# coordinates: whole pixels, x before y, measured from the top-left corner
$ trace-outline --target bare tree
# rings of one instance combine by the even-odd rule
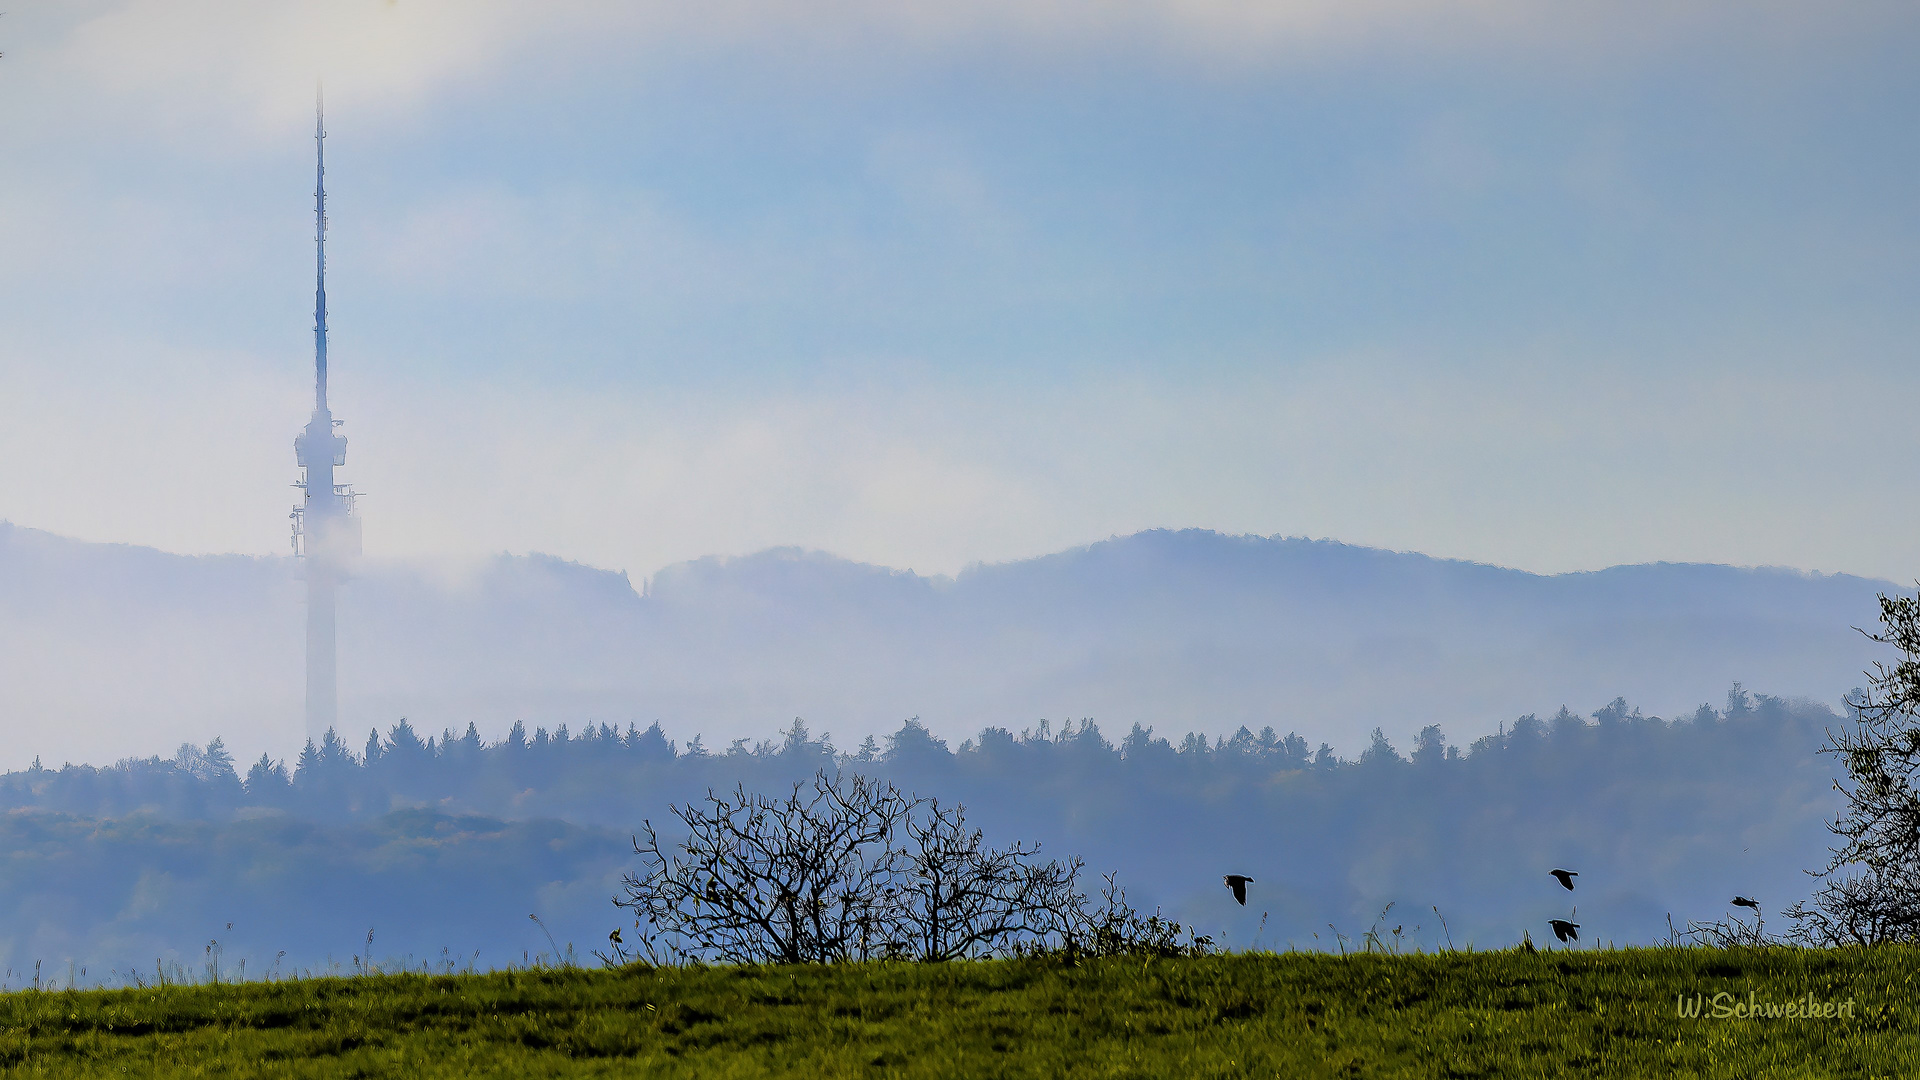
[[[986,846],[982,830],[966,828],[964,807],[942,808],[936,799],[917,803],[907,818],[903,873],[894,926],[902,952],[922,961],[940,961],[1005,952],[1046,943],[1068,931],[1086,899],[1075,890],[1082,860],[1039,862],[1039,847],[1017,843],[1001,850]]]
[[[669,808],[687,834],[679,843],[665,846],[649,820],[633,843],[644,866],[623,878],[625,897],[615,901],[637,914],[639,952],[654,960],[809,963],[896,957],[935,962],[971,957],[1056,951],[1097,954],[1207,951],[1209,943],[1156,916],[1143,919],[1130,908],[1110,875],[1099,908],[1078,890],[1081,859],[1041,861],[1038,845],[988,846],[982,830],[967,827],[964,809],[904,795],[889,783],[823,771],[782,800],[748,794],[743,787],[726,797],[709,792],[704,804]],[[614,942],[615,954],[625,959],[624,943]]]
[[[640,944],[660,960],[660,948],[677,957],[739,962],[807,963],[862,959],[885,951],[890,939],[887,897],[894,895],[901,857],[892,839],[913,804],[892,785],[858,776],[829,776],[817,774],[810,791],[798,783],[786,799],[772,799],[737,788],[732,798],[709,792],[705,804],[670,808],[688,835],[669,852],[648,820],[634,843],[644,869],[624,876],[625,898],[618,901],[644,920]]]
[[[1834,785],[1847,799],[1846,811],[1828,827],[1839,840],[1825,869],[1815,873],[1824,883],[1808,903],[1795,904],[1786,910],[1799,939],[1822,946],[1920,940],[1920,740],[1920,597],[1880,596],[1882,631],[1866,634],[1871,640],[1896,647],[1901,657],[1891,666],[1876,662],[1867,689],[1848,696],[1854,722],[1830,733],[1823,752],[1837,755],[1847,774]]]

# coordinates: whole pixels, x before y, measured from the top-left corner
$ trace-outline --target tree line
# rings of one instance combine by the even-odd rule
[[[1507,945],[1566,911],[1548,867],[1580,869],[1582,935],[1623,942],[1660,940],[1669,924],[1715,918],[1735,893],[1761,898],[1771,914],[1814,888],[1806,873],[1828,846],[1825,822],[1841,807],[1820,749],[1828,731],[1853,720],[1824,705],[1735,689],[1717,706],[1663,719],[1616,699],[1582,717],[1569,709],[1512,720],[1461,746],[1431,725],[1401,746],[1379,733],[1348,757],[1272,727],[1166,738],[1144,725],[1111,735],[1094,721],[988,728],[954,746],[917,721],[846,748],[794,721],[774,738],[710,748],[700,739],[677,744],[658,725],[517,731],[495,742],[471,729],[427,735],[398,722],[376,739],[323,738],[288,762],[235,763],[219,743],[109,765],[22,769],[0,777],[0,809],[12,809],[3,855],[25,870],[0,906],[60,941],[178,939],[175,915],[211,909],[293,956],[340,948],[377,924],[383,941],[430,949],[470,941],[497,958],[537,910],[563,941],[602,942],[621,875],[642,869],[629,840],[651,818],[669,849],[692,831],[667,809],[706,806],[712,792],[776,799],[823,773],[884,782],[958,810],[996,852],[1024,840],[1127,884],[1141,911],[1159,910],[1226,946],[1321,947],[1365,930],[1391,901],[1396,913],[1443,911],[1454,942]],[[1431,945],[1446,940],[1434,914],[1408,920],[1405,932]],[[1245,909],[1221,885],[1224,873],[1254,877]],[[884,950],[906,940],[898,921],[867,944]],[[542,838],[566,837],[564,858]],[[176,899],[153,906],[157,887]],[[1077,893],[1099,894],[1097,876]]]
[[[1548,718],[1527,714],[1464,747],[1449,743],[1439,725],[1427,725],[1404,753],[1376,727],[1366,748],[1351,758],[1270,726],[1211,737],[1192,731],[1173,741],[1138,723],[1115,741],[1093,720],[1040,721],[1020,731],[991,725],[954,748],[915,717],[890,734],[843,750],[796,717],[776,740],[735,740],[724,749],[710,749],[699,734],[682,746],[655,724],[536,727],[515,723],[503,739],[488,743],[474,726],[423,736],[403,717],[382,734],[371,730],[357,750],[335,730],[307,743],[290,764],[264,755],[241,770],[219,737],[201,746],[184,743],[172,757],[129,758],[110,765],[33,766],[0,775],[0,808],[36,807],[109,818],[142,810],[178,817],[219,817],[248,806],[272,807],[336,820],[376,816],[404,806],[447,804],[487,814],[536,809],[570,819],[606,820],[607,798],[622,807],[638,793],[663,787],[678,792],[742,782],[781,785],[825,769],[863,771],[928,783],[973,777],[1016,786],[1030,780],[1148,778],[1172,787],[1288,776],[1334,786],[1397,767],[1434,783],[1497,769],[1536,770],[1556,760],[1582,758],[1591,769],[1605,769],[1607,759],[1682,759],[1740,730],[1772,743],[1802,744],[1836,716],[1820,704],[1753,694],[1736,684],[1720,711],[1705,705],[1674,721],[1644,714],[1620,697],[1585,718],[1564,707]]]

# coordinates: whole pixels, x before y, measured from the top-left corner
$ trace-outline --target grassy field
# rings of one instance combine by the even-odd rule
[[[521,971],[469,976],[398,975],[103,991],[24,991],[0,996],[0,1069],[21,1076],[775,1076],[1030,1077],[1509,1076],[1894,1076],[1920,1073],[1920,1035],[1914,1002],[1920,950],[1865,951],[1650,949],[1526,955],[1514,952],[1399,956],[1249,955],[1177,960],[999,961],[945,965]],[[1732,1000],[1853,1002],[1851,1018],[1711,1018],[1713,994]],[[1677,1016],[1679,998],[1705,995],[1698,1018]]]

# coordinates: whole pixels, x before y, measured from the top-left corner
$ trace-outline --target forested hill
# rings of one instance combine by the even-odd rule
[[[996,840],[1041,840],[1050,853],[1084,855],[1092,872],[1116,871],[1135,903],[1193,921],[1234,947],[1332,947],[1369,929],[1392,902],[1381,931],[1401,926],[1410,942],[1506,945],[1575,908],[1589,939],[1644,943],[1665,935],[1666,920],[1717,919],[1735,892],[1760,898],[1770,914],[1810,891],[1803,871],[1824,862],[1834,762],[1817,754],[1825,728],[1843,721],[1822,705],[1733,691],[1722,706],[1662,720],[1617,701],[1589,716],[1522,717],[1465,747],[1451,746],[1437,725],[1398,749],[1382,734],[1350,761],[1295,734],[1243,729],[1226,738],[1107,732],[1091,723],[988,728],[953,746],[916,723],[840,748],[793,722],[783,738],[720,747],[677,745],[658,728],[519,729],[494,742],[471,728],[426,736],[403,723],[364,741],[325,740],[292,761],[233,762],[222,747],[184,747],[171,757],[18,771],[0,777],[1,940],[15,972],[37,959],[106,967],[189,953],[217,939],[230,957],[287,955],[302,965],[357,955],[370,928],[380,955],[480,954],[482,967],[550,949],[542,926],[585,948],[617,923],[610,899],[631,859],[629,836],[643,819],[667,822],[669,805],[737,784],[773,794],[823,768],[887,776],[917,794],[963,803]],[[1247,908],[1236,907],[1219,881],[1225,872],[1256,879]],[[1545,873],[1557,865],[1581,871],[1571,895]]]
[[[369,562],[341,595],[342,730],[387,729],[403,715],[425,730],[476,728],[491,742],[522,718],[530,727],[660,721],[676,738],[762,738],[797,715],[854,741],[915,716],[955,744],[986,726],[1090,715],[1111,732],[1139,724],[1220,735],[1272,725],[1357,754],[1376,725],[1404,744],[1429,722],[1474,737],[1521,713],[1596,708],[1619,693],[1670,716],[1717,699],[1734,680],[1831,703],[1859,681],[1871,648],[1851,627],[1873,623],[1881,581],[1779,570],[1659,564],[1550,576],[1318,541],[1150,531],[1053,555],[932,578],[791,550],[670,566],[637,589],[625,576],[540,556],[499,558],[461,572]],[[7,766],[145,755],[223,735],[242,757],[287,756],[300,746],[302,591],[292,559],[174,556],[127,546],[87,544],[0,524],[0,714],[8,722]]]

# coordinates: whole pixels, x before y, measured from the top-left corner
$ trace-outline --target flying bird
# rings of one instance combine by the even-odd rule
[[[1736,895],[1731,901],[1731,905],[1753,908],[1757,913],[1760,909],[1760,905],[1758,901],[1744,896]]]
[[[1569,891],[1574,889],[1572,878],[1578,876],[1578,872],[1557,868],[1548,872],[1554,877]]]
[[[1579,924],[1559,919],[1552,919],[1549,924],[1560,942],[1577,941],[1578,937],[1577,931]]]
[[[1225,875],[1223,879],[1226,885],[1232,892],[1237,902],[1243,907],[1246,903],[1246,886],[1254,880],[1250,877],[1236,874]]]

